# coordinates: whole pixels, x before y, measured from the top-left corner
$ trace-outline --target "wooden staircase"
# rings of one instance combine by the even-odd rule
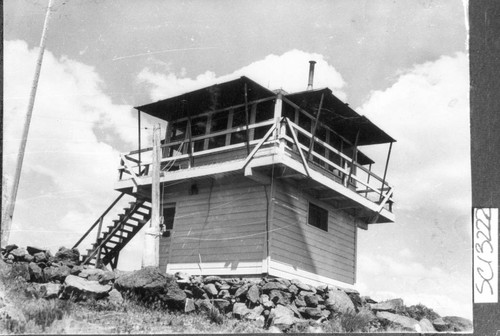
[[[117,268],[119,253],[126,245],[141,229],[151,218],[151,205],[148,199],[136,197],[135,201],[129,202],[129,206],[123,209],[123,213],[119,214],[117,219],[113,220],[113,224],[102,230],[102,226],[104,217],[115,205],[123,195],[122,193],[77,243],[74,247],[77,247],[82,240],[98,225],[96,240],[88,250],[81,257],[81,263],[98,267],[102,265],[110,265],[113,269]]]

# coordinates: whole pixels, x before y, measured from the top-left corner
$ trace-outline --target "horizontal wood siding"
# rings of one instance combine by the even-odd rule
[[[189,196],[189,192],[191,184],[185,183],[170,187],[165,187],[164,202],[175,202],[176,208],[170,252],[168,262],[172,265],[199,264],[202,269],[204,263],[212,268],[216,265],[225,265],[220,273],[224,275],[224,269],[231,270],[237,268],[238,263],[257,263],[261,264],[264,257],[266,218],[268,204],[264,187],[245,177],[228,176],[223,178],[212,180],[208,179],[197,183],[198,194]],[[168,255],[163,252],[165,244],[160,244],[160,249],[163,253],[162,258],[166,259]],[[161,260],[159,264],[166,265],[167,260]]]
[[[171,238],[169,237],[160,237],[159,246],[159,266],[161,271],[166,272],[166,268],[167,264],[169,250]]]
[[[273,208],[271,234],[271,260],[290,265],[295,268],[347,283],[354,283],[355,279],[356,235],[355,219],[342,211],[316,200],[310,195],[305,192],[279,181],[275,181],[273,191]],[[309,201],[328,210],[328,232],[307,224]]]

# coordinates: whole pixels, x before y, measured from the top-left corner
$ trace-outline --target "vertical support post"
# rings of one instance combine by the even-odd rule
[[[390,142],[388,153],[385,166],[384,172],[380,194],[379,202],[382,200],[383,196],[383,191],[385,187],[386,176],[388,168],[389,161],[392,149],[393,142]]]
[[[282,94],[283,93],[279,92],[276,98],[274,112],[274,118],[275,130],[273,136],[274,139],[278,139],[279,133],[279,124],[281,119],[282,113]]]
[[[102,215],[99,220],[99,223],[96,238],[96,245],[99,245],[99,237],[102,229],[103,219],[104,219]],[[97,253],[95,266],[96,268],[99,267],[101,259],[101,247],[99,247]]]
[[[245,83],[244,85],[244,89],[245,107],[245,112],[246,132],[246,141],[247,155],[251,154],[250,153],[250,147],[249,140],[250,142],[249,129],[249,121],[248,104],[248,100],[247,83]]]
[[[355,164],[357,161],[357,149],[360,131],[359,128],[356,134],[356,135],[356,136],[351,159],[350,169],[348,177],[346,183],[346,185],[348,188],[350,181],[354,168]]]
[[[139,109],[137,109],[138,128],[138,161],[139,159],[138,167],[139,171],[138,174],[140,177],[141,173],[141,113]]]
[[[188,139],[188,149],[187,149],[189,157],[189,166],[190,168],[194,166],[193,152],[192,133],[191,128],[192,130],[192,122],[190,112],[187,107],[187,101],[183,99],[184,108],[186,109],[187,113],[187,117],[188,119],[186,128],[186,135]]]
[[[311,154],[314,147],[315,136],[318,123],[322,107],[323,103],[324,95],[323,93],[321,96],[319,107],[318,110],[313,127],[312,132],[312,137],[311,137],[309,149],[306,158],[306,160],[309,160]]]
[[[369,171],[367,179],[367,184],[368,186],[370,181],[371,175],[372,164],[370,162],[369,167]],[[365,194],[365,197],[369,196],[368,195],[369,187],[367,186]]]
[[[149,266],[158,267],[159,265],[159,244],[161,207],[160,202],[160,171],[161,151],[160,138],[161,128],[159,124],[155,124],[153,131],[153,147],[152,170],[152,185],[151,204],[152,202],[151,219],[149,225],[146,230],[144,240],[143,255],[142,266],[145,267]]]

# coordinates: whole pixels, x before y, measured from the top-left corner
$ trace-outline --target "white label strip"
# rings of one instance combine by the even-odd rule
[[[474,303],[498,303],[498,208],[474,208],[473,225],[473,259]]]

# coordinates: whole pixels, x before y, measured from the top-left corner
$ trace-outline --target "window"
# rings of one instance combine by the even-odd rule
[[[309,203],[308,222],[308,224],[316,227],[322,230],[327,231],[328,231],[328,211],[312,203]]]
[[[170,237],[170,233],[173,228],[174,221],[175,215],[175,204],[164,205],[162,214],[163,218],[163,222],[161,226],[162,236],[165,237]]]

